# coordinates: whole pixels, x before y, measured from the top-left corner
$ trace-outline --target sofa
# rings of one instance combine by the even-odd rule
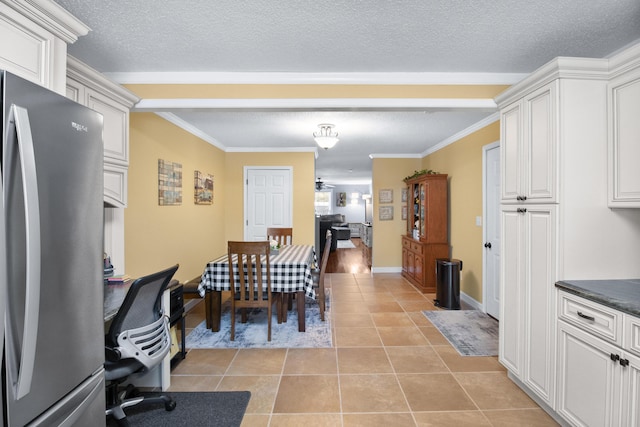
[[[316,255],[318,259],[318,263],[320,263],[321,258],[325,245],[326,232],[333,227],[348,227],[348,223],[346,223],[344,215],[340,214],[332,214],[330,215],[317,215],[315,222],[315,231]],[[331,252],[335,251],[337,244],[337,239],[333,237],[331,247]]]

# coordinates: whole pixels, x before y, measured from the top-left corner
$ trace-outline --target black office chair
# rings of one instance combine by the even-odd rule
[[[141,396],[132,386],[128,386],[124,392],[119,393],[118,388],[129,376],[145,372],[160,364],[170,349],[171,341],[168,316],[162,309],[162,296],[179,266],[179,264],[162,271],[136,279],[131,285],[120,308],[112,321],[105,339],[105,371],[107,408],[106,415],[114,417],[119,426],[129,426],[124,409],[138,404],[164,404],[166,411],[175,410],[176,403],[167,395]]]

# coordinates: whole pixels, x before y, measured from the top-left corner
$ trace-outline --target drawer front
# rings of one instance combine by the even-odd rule
[[[599,304],[574,295],[563,292],[559,292],[560,303],[558,304],[559,318],[584,330],[592,334],[603,338],[618,345],[622,346],[622,313]]]
[[[625,328],[625,340],[623,348],[639,356],[640,356],[640,318],[626,314],[625,317],[626,321]]]
[[[402,244],[403,248],[411,249],[411,241],[405,238],[402,239]]]
[[[411,242],[411,250],[417,255],[422,255],[423,253],[423,246],[418,243],[414,242]]]

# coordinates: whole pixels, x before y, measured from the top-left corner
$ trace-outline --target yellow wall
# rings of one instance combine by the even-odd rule
[[[483,216],[482,169],[482,147],[499,140],[499,120],[490,125],[424,158],[420,169],[432,169],[439,172],[448,174],[449,188],[450,243],[452,247],[452,257],[463,260],[463,270],[461,276],[461,291],[467,294],[476,300],[482,302],[483,245],[482,227],[476,225],[476,216]]]
[[[373,209],[373,245],[372,252],[373,260],[372,265],[375,271],[382,272],[386,269],[392,271],[398,271],[402,264],[401,236],[406,233],[406,221],[402,219],[401,215],[403,203],[401,201],[401,192],[405,185],[403,179],[417,170],[421,169],[421,159],[378,158],[373,158],[372,165]],[[393,220],[380,221],[378,211],[380,206],[393,206],[394,210]],[[379,193],[380,189],[393,189],[393,204],[379,204]]]
[[[266,166],[284,166],[293,168],[292,193],[293,208],[292,225],[294,232],[294,242],[298,244],[314,244],[315,240],[314,198],[315,166],[315,156],[313,152],[290,153],[286,152],[270,153],[241,153],[233,152],[226,154],[226,177],[225,184],[226,188],[225,213],[224,221],[227,240],[242,240],[244,236],[243,216],[245,187],[243,181],[245,166],[257,167]]]
[[[225,177],[224,152],[152,113],[132,113],[130,117],[130,159],[128,183],[128,206],[125,210],[125,259],[127,274],[136,277],[153,272],[177,263],[181,264],[175,277],[183,282],[201,274],[207,261],[226,250],[225,241]],[[158,206],[158,158],[182,164],[183,190],[183,201],[181,206]],[[194,205],[193,179],[195,170],[214,175],[214,200],[212,205]]]
[[[130,160],[128,182],[128,206],[125,210],[125,259],[127,274],[136,277],[179,263],[180,267],[176,275],[177,280],[185,281],[201,274],[207,262],[226,252],[226,240],[243,240],[244,195],[243,176],[245,166],[284,166],[293,168],[293,222],[295,243],[314,244],[314,153],[226,153],[152,113],[132,113],[130,121]],[[158,206],[158,158],[182,164],[183,189],[183,201],[181,206]],[[195,170],[214,175],[214,201],[212,205],[194,205],[193,175]]]

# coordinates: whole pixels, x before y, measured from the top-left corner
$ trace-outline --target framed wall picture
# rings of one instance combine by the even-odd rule
[[[383,221],[386,220],[393,220],[393,206],[380,206],[379,209],[379,220]]]
[[[198,205],[211,205],[213,202],[214,187],[213,182],[213,175],[204,173],[196,170],[194,173],[194,203]]]
[[[401,200],[402,202],[406,202],[407,201],[408,193],[408,187],[407,189],[406,187],[402,189],[401,196]]]
[[[402,207],[402,211],[401,216],[402,214],[402,220],[406,220],[407,218],[407,206],[405,205],[403,206]]]
[[[339,207],[345,207],[346,205],[346,198],[347,200],[346,192],[338,192],[336,195],[336,206]]]
[[[182,204],[182,164],[160,159],[158,159],[158,204],[162,206],[174,206]]]
[[[380,190],[379,191],[379,203],[392,203],[393,201],[393,190],[391,189],[382,189]]]

